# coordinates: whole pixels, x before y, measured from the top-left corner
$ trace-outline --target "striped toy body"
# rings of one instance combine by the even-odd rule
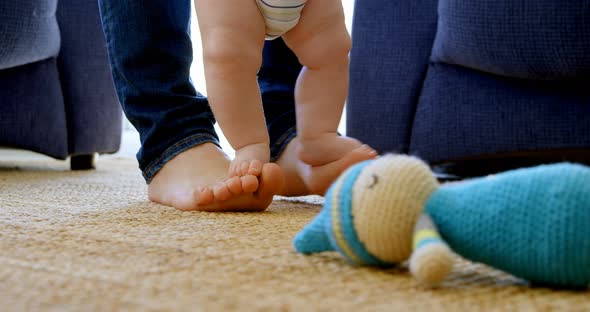
[[[556,164],[512,171],[484,178],[442,186],[431,196],[426,206],[426,212],[430,214],[439,229],[441,235],[455,252],[468,259],[484,263],[533,282],[559,286],[587,287],[590,282],[590,168],[571,164]]]
[[[265,20],[266,28],[266,39],[271,40],[280,37],[294,27],[299,21],[301,12],[307,0],[256,0],[259,9]]]

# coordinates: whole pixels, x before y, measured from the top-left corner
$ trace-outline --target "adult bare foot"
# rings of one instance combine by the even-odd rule
[[[178,155],[168,162],[164,166],[156,175],[148,186],[148,193],[149,199],[155,202],[182,210],[219,211],[263,211],[271,204],[274,195],[278,193],[284,182],[284,178],[280,168],[275,164],[268,163],[263,165],[259,176],[249,175],[227,178],[230,161],[225,153],[212,143],[206,143],[190,149]]]
[[[339,159],[320,166],[312,166],[303,162],[300,158],[301,148],[299,139],[296,136],[287,146],[282,154],[276,162],[282,170],[285,177],[285,183],[283,188],[279,191],[279,195],[290,196],[297,196],[314,194],[323,195],[332,183],[340,174],[351,166],[357,163],[377,157],[377,152],[366,145],[360,145],[346,153]]]

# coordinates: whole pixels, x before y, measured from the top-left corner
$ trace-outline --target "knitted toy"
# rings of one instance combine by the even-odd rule
[[[337,251],[351,263],[361,265],[390,266],[409,260],[410,271],[421,283],[435,285],[443,280],[452,269],[455,253],[473,261],[484,263],[530,281],[545,285],[561,287],[587,287],[590,282],[590,168],[580,165],[564,163],[514,170],[487,177],[439,185],[428,166],[416,157],[388,155],[358,164],[345,171],[327,191],[323,211],[294,238],[294,246],[298,252],[308,254],[326,251]]]

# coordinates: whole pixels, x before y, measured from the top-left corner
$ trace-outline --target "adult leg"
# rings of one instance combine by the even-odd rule
[[[263,53],[262,65],[258,73],[258,82],[261,93],[265,117],[271,144],[271,161],[276,161],[286,148],[288,143],[297,136],[296,125],[295,100],[294,96],[296,81],[302,67],[294,53],[286,46],[282,38],[276,38],[278,39],[265,41]]]
[[[205,98],[196,92],[190,81],[189,72],[192,59],[192,47],[189,34],[190,0],[172,0],[168,1],[146,0],[142,1],[100,0],[101,17],[109,51],[113,75],[119,98],[126,115],[139,132],[142,146],[137,155],[140,167],[148,185],[148,192],[151,200],[183,210],[263,210],[269,205],[276,190],[275,184],[281,185],[282,176],[278,167],[266,166],[258,180],[253,176],[225,179],[229,166],[229,159],[218,147],[218,140],[213,128],[214,119]]]

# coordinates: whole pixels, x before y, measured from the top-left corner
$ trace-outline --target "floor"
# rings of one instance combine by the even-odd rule
[[[295,235],[318,214],[322,199],[277,198],[265,213],[226,213],[184,212],[148,202],[145,185],[134,161],[129,158],[102,159],[96,171],[70,171],[62,164],[42,161],[26,170],[2,170],[0,161],[0,299],[4,311],[243,311],[441,311],[590,311],[590,298],[588,291],[555,290],[530,286],[523,281],[479,264],[458,260],[455,269],[439,289],[422,288],[403,266],[381,271],[376,268],[351,266],[337,253],[325,253],[307,256],[296,253],[292,242]],[[12,150],[0,155],[35,157],[33,153]],[[135,152],[133,146],[125,143],[119,155]]]

